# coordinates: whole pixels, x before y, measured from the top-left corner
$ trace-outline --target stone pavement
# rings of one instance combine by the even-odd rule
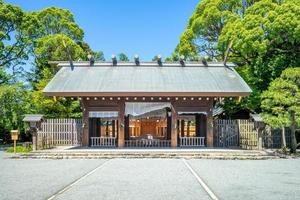
[[[28,199],[32,200],[39,199],[106,199],[110,200],[121,199],[128,199],[132,200],[139,199],[147,200],[162,199],[212,199],[204,186],[207,186],[217,199],[292,199],[299,199],[300,193],[300,159],[245,160],[171,159],[112,159],[108,160],[100,159],[64,159],[60,160],[40,159],[11,159],[3,158],[6,153],[0,152],[0,199]],[[205,185],[200,184],[199,178]],[[195,174],[190,170],[189,165]]]

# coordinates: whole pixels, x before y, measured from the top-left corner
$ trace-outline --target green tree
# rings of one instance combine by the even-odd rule
[[[250,6],[258,0],[204,0],[200,2],[192,16],[190,18],[186,28],[182,35],[181,35],[179,43],[174,51],[180,55],[184,55],[187,59],[191,60],[195,60],[195,56],[199,55],[202,56],[208,56],[212,59],[216,59],[223,60],[226,46],[219,48],[218,42],[219,38],[222,33],[223,28],[231,19],[240,18],[244,13],[246,8]]]
[[[165,62],[174,62],[179,60],[179,57],[177,53],[173,52],[170,57],[166,57]]]
[[[230,55],[232,60],[241,63],[239,64],[249,68],[248,72],[250,77],[247,81],[249,85],[259,91],[262,91],[266,89],[271,81],[280,75],[283,70],[289,67],[300,65],[300,5],[299,1],[289,0],[278,1],[266,0],[261,0],[250,7],[246,10],[245,15],[241,18],[231,18],[227,24],[225,25],[219,38],[218,44],[220,49],[232,42],[231,53]]]
[[[262,97],[262,104],[261,106],[263,111],[262,115],[265,122],[276,128],[286,127],[290,127],[291,131],[291,137],[292,145],[291,152],[296,153],[297,143],[295,135],[296,127],[300,125],[300,68],[288,68],[282,72],[281,76],[273,81],[271,83],[267,91],[263,92]]]
[[[120,53],[119,55],[118,53],[119,61],[124,61],[128,62],[129,60],[129,59],[124,53]]]
[[[28,92],[26,88],[20,83],[18,84],[12,84],[14,85],[6,84],[1,84],[0,87],[0,139],[2,142],[6,142],[10,140],[10,130],[15,129],[19,129],[24,134],[24,124],[22,121],[24,114],[31,110],[30,101],[28,97]]]
[[[87,52],[86,52],[76,43],[70,38],[67,36],[63,34],[57,34],[53,35],[45,36],[44,37],[37,39],[35,49],[34,48],[36,67],[36,71],[35,71],[39,76],[44,68],[50,68],[52,67],[47,62],[51,61],[69,60],[68,52],[65,46],[68,48],[72,58],[72,60],[79,60],[86,59],[87,55]],[[56,73],[57,69],[52,69],[53,75]],[[41,77],[37,77],[38,80]]]
[[[32,17],[28,14],[22,11],[21,8],[5,3],[1,0],[0,1],[0,17],[1,21],[0,26],[0,67],[11,67],[14,73],[16,67],[21,64],[23,60],[28,60],[28,53],[30,49],[29,47],[32,42],[30,38],[34,39],[36,35],[36,27],[39,24],[36,18]]]
[[[300,16],[300,6],[299,1],[289,0],[280,1],[262,0],[247,8],[243,17],[237,18],[231,18],[229,22],[225,25],[219,38],[218,44],[220,49],[232,42],[230,50],[229,59],[236,62],[241,66],[237,70],[251,87],[253,91],[250,97],[241,103],[238,107],[247,107],[251,110],[260,111],[261,93],[268,88],[270,82],[280,75],[283,70],[289,67],[300,65]]]
[[[98,52],[92,51],[88,44],[83,41],[84,33],[74,19],[73,15],[70,11],[58,8],[52,7],[33,12],[25,12],[20,8],[4,2],[0,0],[0,74],[0,135],[2,138],[2,133],[9,133],[10,129],[17,128],[24,132],[22,119],[25,113],[41,113],[49,117],[78,117],[81,115],[79,101],[75,101],[68,98],[57,98],[55,99],[45,96],[42,91],[46,85],[58,70],[56,66],[48,64],[48,61],[69,60],[68,50],[70,53],[71,59],[75,61],[80,60],[87,60],[87,55],[90,54],[94,55],[95,60],[104,60],[103,52]],[[20,81],[19,77],[16,78],[15,71],[19,70],[24,73],[20,67],[23,63],[31,64],[33,69],[31,73],[26,74],[29,81],[25,84]],[[13,75],[6,73],[7,68],[12,69]]]
[[[78,25],[75,20],[73,14],[68,10],[63,9],[55,7],[50,7],[45,9],[34,12],[31,13],[32,16],[37,18],[38,19],[40,23],[39,36],[40,37],[59,34],[64,34],[68,37],[75,41],[80,42],[83,40],[84,32]]]
[[[35,59],[34,66],[35,64],[35,69],[30,78],[34,89],[31,95],[35,106],[36,112],[44,114],[49,117],[76,117],[80,116],[80,109],[79,102],[68,99],[62,98],[53,99],[44,95],[42,91],[47,84],[59,69],[55,66],[48,63],[50,61],[54,61],[69,60],[69,55],[73,61],[82,60],[87,60],[87,55],[90,54],[94,55],[95,60],[104,60],[103,52],[96,52],[92,51],[88,44],[83,41],[84,32],[75,21],[73,15],[70,11],[58,8],[52,7],[31,13],[32,16],[36,16],[42,25],[39,29],[39,36],[34,43],[33,48],[33,54]]]
[[[11,76],[8,75],[3,68],[0,68],[0,85],[4,84],[8,84],[10,79],[11,79]]]
[[[199,4],[189,21],[186,29],[180,38],[180,41],[175,50],[176,55],[185,55],[188,60],[195,60],[199,61],[205,55],[209,55],[212,60],[224,60],[227,48],[229,51],[228,61],[235,62],[238,66],[236,69],[251,87],[253,91],[249,98],[245,98],[240,102],[225,101],[225,111],[228,113],[233,110],[237,110],[246,108],[253,111],[260,112],[261,93],[268,88],[269,83],[281,74],[283,70],[289,67],[300,65],[300,5],[299,0],[203,0]]]

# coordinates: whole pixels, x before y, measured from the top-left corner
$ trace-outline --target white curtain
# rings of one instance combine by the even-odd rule
[[[171,103],[165,102],[155,102],[151,103],[137,102],[126,102],[125,105],[125,115],[130,115],[134,117],[138,117],[136,116],[143,117],[152,115],[157,116],[165,116],[166,114],[166,108],[171,108]]]

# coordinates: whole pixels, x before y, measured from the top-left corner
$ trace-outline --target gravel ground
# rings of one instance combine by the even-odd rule
[[[147,200],[166,199],[183,199],[209,199],[208,195],[181,159],[115,159],[107,161],[105,160],[14,160],[5,158],[6,154],[0,151],[0,199],[26,199],[30,200],[41,199],[47,199],[53,195],[57,199],[110,199],[128,199],[132,200],[139,199]],[[186,161],[198,175],[215,194],[220,199],[299,199],[300,195],[300,159],[282,159],[280,160],[188,160]],[[55,195],[63,189],[65,189],[61,194]]]
[[[168,199],[172,200],[193,199],[210,199],[206,193],[199,185],[196,180],[187,169],[181,160],[177,159],[172,160],[168,159],[115,159],[107,163],[104,167],[97,171],[89,177],[77,184],[68,191],[61,195],[59,199],[114,199],[147,200]],[[99,193],[94,192],[99,190]]]
[[[74,181],[95,168],[104,162],[104,160],[21,160],[3,159],[6,155],[0,152],[0,199],[5,199],[9,200],[16,199],[31,200],[46,199],[62,188]]]
[[[254,161],[250,160],[189,160],[190,164],[193,168],[212,189],[220,199],[240,200],[241,199],[262,199],[266,200],[283,199],[287,200],[290,199],[300,199],[300,159],[278,159],[274,160],[258,160]]]

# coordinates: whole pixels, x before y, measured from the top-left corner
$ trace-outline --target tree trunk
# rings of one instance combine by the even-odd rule
[[[291,111],[291,151],[292,153],[296,153],[297,145],[296,137],[295,135],[296,127],[295,112],[293,111]]]
[[[285,127],[282,127],[282,148],[286,148],[286,144],[285,131]]]

